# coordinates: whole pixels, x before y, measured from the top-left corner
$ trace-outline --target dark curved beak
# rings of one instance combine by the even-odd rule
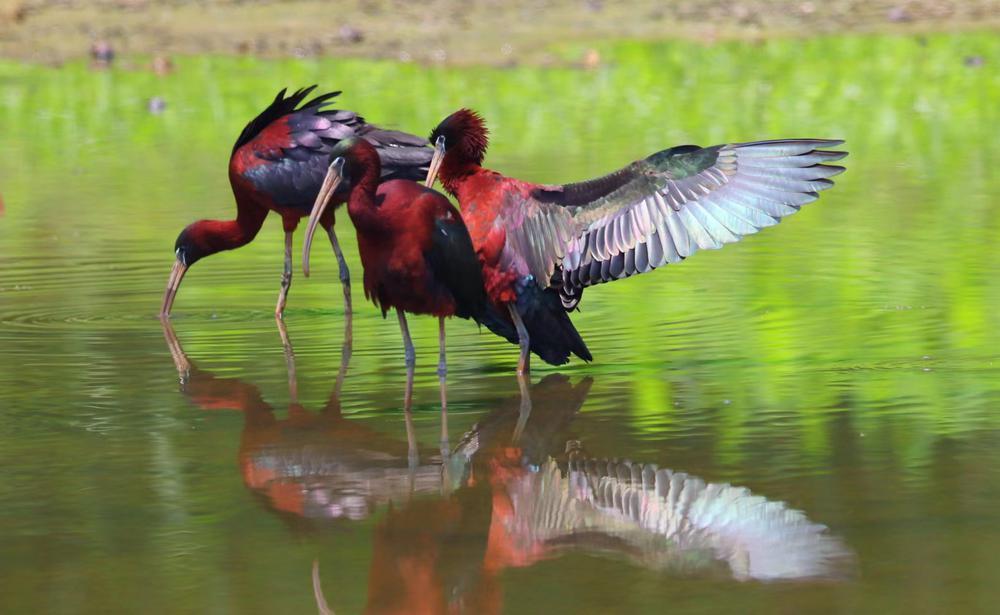
[[[344,159],[338,156],[329,166],[321,188],[312,209],[308,222],[303,249],[302,265],[304,276],[309,277],[309,257],[313,236],[320,219],[331,200],[337,188],[342,181],[343,175]]]
[[[174,264],[167,283],[160,314],[161,317],[168,317],[170,313],[177,291],[188,268],[179,258]]]
[[[433,187],[445,155],[445,137],[442,135],[437,138],[434,145],[434,153],[430,163],[428,173],[425,182],[425,187]]]

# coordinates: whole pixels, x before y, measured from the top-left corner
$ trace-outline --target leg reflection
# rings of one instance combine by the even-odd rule
[[[287,330],[284,320],[279,317],[276,320],[284,351],[288,381],[288,387],[291,403],[298,403],[298,391],[294,352]]]
[[[530,388],[527,375],[519,373],[517,376],[520,394],[520,400],[519,415],[512,437],[512,444],[516,445],[519,441],[532,411],[532,402]]]
[[[439,362],[437,371],[439,379],[441,406],[441,432],[440,449],[443,461],[447,462],[449,447],[447,415],[447,385],[446,381],[447,373],[446,350],[445,317],[439,317]]]

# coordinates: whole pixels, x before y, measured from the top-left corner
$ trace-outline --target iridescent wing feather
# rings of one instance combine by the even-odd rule
[[[818,192],[834,185],[830,179],[845,169],[829,163],[847,156],[846,152],[828,150],[844,142],[838,140],[800,139],[728,144],[709,147],[681,146],[661,151],[607,176],[580,183],[535,187],[521,208],[522,215],[507,220],[507,246],[517,252],[538,281],[560,288],[566,307],[571,307],[582,288],[649,271],[666,264],[679,262],[699,249],[715,249],[772,225],[818,197]]]

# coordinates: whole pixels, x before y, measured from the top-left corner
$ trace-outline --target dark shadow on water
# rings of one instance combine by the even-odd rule
[[[235,408],[245,412],[239,457],[244,484],[271,510],[295,526],[319,530],[331,523],[341,527],[376,515],[367,597],[368,611],[445,612],[500,612],[503,599],[501,572],[573,553],[601,555],[662,573],[764,581],[843,579],[853,575],[854,555],[822,525],[809,520],[803,513],[730,484],[709,483],[683,473],[622,459],[596,459],[571,432],[572,422],[587,398],[593,379],[585,378],[574,384],[563,374],[551,374],[533,385],[521,380],[520,389],[481,417],[450,451],[416,448],[411,426],[396,436],[378,432],[341,415],[339,396],[348,364],[345,360],[327,404],[317,412],[309,412],[295,400],[294,354],[284,332],[291,396],[287,418],[278,420],[256,386],[200,370],[188,359],[167,322],[164,333],[182,381],[182,392],[200,409]],[[319,611],[329,612],[322,594],[318,561],[312,571]]]

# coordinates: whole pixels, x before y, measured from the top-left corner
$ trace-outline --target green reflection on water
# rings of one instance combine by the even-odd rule
[[[1000,401],[1000,269],[996,125],[1000,119],[1000,40],[986,33],[960,36],[828,38],[743,45],[619,44],[600,49],[605,67],[588,72],[571,68],[453,69],[350,60],[262,62],[243,58],[179,58],[177,73],[165,78],[127,68],[96,74],[77,64],[56,69],[0,64],[0,184],[5,210],[0,218],[0,391],[7,429],[0,432],[1,589],[15,611],[123,609],[301,611],[313,608],[308,573],[313,556],[324,558],[324,582],[333,607],[350,613],[363,607],[374,521],[303,536],[247,492],[236,463],[243,419],[233,413],[204,411],[176,390],[176,374],[155,315],[177,231],[197,217],[230,217],[234,209],[224,170],[234,135],[280,87],[314,83],[345,90],[340,103],[381,124],[423,134],[452,109],[467,104],[483,112],[495,134],[489,160],[494,167],[526,179],[554,182],[595,176],[667,145],[796,136],[846,138],[851,153],[837,187],[775,229],[647,276],[589,291],[576,320],[597,360],[561,370],[595,381],[572,431],[596,454],[632,458],[750,487],[835,528],[858,553],[862,580],[842,586],[785,588],[670,579],[601,559],[565,558],[505,575],[507,609],[534,610],[545,604],[628,607],[744,605],[763,611],[793,603],[855,612],[886,607],[931,610],[984,608],[997,583],[997,406]],[[280,278],[282,242],[273,220],[249,247],[202,261],[189,274],[175,306],[175,326],[188,354],[212,373],[250,383],[282,411],[289,399],[283,351],[270,314]],[[325,404],[339,365],[341,330],[335,262],[317,249],[314,278],[294,282],[288,312],[302,404],[311,410]],[[355,352],[341,401],[345,416],[381,433],[401,434],[402,354],[395,324],[358,305]],[[515,350],[462,322],[451,324],[451,439],[518,390],[512,375]],[[434,322],[413,319],[419,364],[415,417],[420,442],[434,447],[437,436]],[[350,231],[340,231],[357,280],[360,272]],[[167,111],[149,115],[144,101],[162,95]],[[971,54],[988,59],[980,68],[962,65]]]

